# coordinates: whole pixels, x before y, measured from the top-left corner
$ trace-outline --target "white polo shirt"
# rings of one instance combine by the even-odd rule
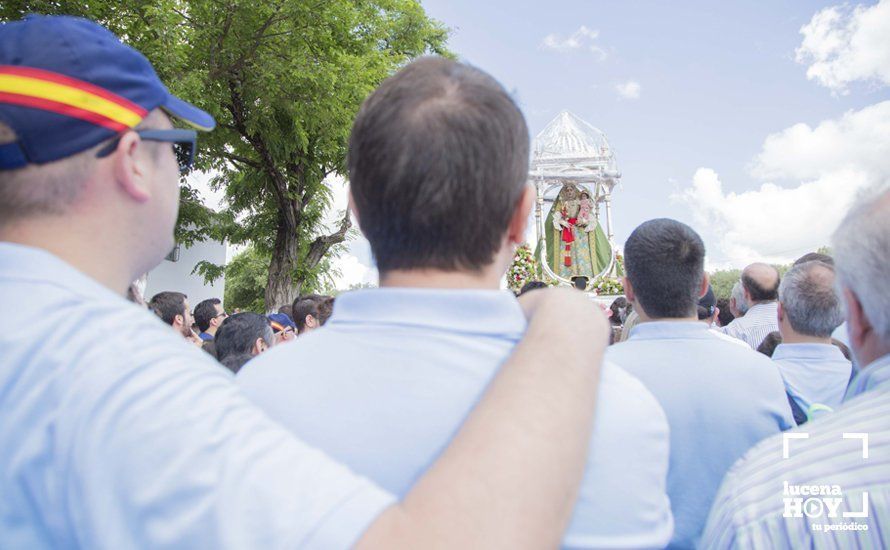
[[[344,548],[354,544],[379,513],[393,502],[394,497],[296,439],[244,398],[227,371],[147,311],[128,302],[50,254],[33,248],[0,242],[0,474],[0,546],[11,548],[276,548],[281,547]]]

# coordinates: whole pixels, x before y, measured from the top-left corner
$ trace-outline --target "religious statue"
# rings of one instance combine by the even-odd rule
[[[586,189],[580,189],[573,183],[565,183],[561,189],[547,219],[545,228],[547,245],[547,263],[554,273],[565,279],[571,280],[579,288],[585,288],[587,283],[608,266],[611,259],[611,248],[608,240],[593,211],[595,203]]]

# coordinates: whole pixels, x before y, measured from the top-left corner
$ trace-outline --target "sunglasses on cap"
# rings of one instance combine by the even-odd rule
[[[196,148],[197,132],[193,130],[177,129],[144,129],[142,130],[133,130],[142,140],[172,143],[179,167],[180,173],[184,173],[190,169],[193,163]],[[96,154],[96,158],[103,158],[113,153],[117,146],[121,136],[118,136]]]

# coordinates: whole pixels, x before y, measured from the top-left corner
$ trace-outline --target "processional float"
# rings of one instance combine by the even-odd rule
[[[534,141],[529,178],[536,188],[537,196],[535,213],[538,244],[536,250],[536,258],[545,276],[561,283],[589,290],[598,278],[618,275],[612,221],[611,194],[621,177],[614,154],[603,132],[568,111],[563,111],[538,134]],[[605,218],[605,230],[600,216],[603,209]],[[545,217],[545,204],[549,206]]]

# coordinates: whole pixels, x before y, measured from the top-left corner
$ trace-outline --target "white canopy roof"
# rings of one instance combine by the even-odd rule
[[[563,111],[537,135],[534,141],[530,172],[530,178],[535,179],[587,182],[611,180],[613,185],[620,176],[613,152],[603,132],[568,111]]]

